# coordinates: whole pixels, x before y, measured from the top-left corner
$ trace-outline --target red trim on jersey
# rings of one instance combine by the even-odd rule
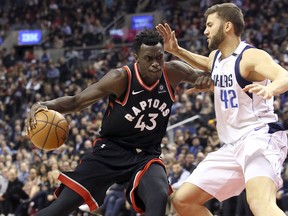
[[[110,101],[109,106],[111,106],[111,109],[115,108],[114,107],[113,103],[111,102]]]
[[[97,142],[97,141],[102,140],[104,139],[101,138],[96,138],[93,143],[93,146],[95,146]]]
[[[140,75],[140,73],[138,69],[138,64],[136,63],[135,62],[134,67],[137,79],[141,86],[145,89],[149,91],[151,91],[157,86],[160,81],[161,80],[158,80],[151,86],[150,87],[145,84],[142,79]]]
[[[60,186],[58,186],[54,192],[54,194],[57,198],[58,197],[61,191],[60,188]]]
[[[110,112],[111,113],[109,107],[112,107],[111,108],[112,111],[114,107],[114,104],[111,102],[110,101],[108,106],[109,106],[107,109],[108,109],[108,113],[107,116],[110,116]]]
[[[61,173],[58,178],[58,180],[59,180],[68,187],[77,193],[84,199],[84,203],[88,205],[91,212],[92,211],[93,211],[100,207],[99,206],[95,199],[92,196],[88,190],[77,182],[70,178],[66,175],[62,173]],[[56,190],[55,193],[56,196],[58,196],[59,192],[59,190]]]
[[[166,66],[164,63],[164,71],[163,69],[164,78],[166,85],[168,89],[168,91],[172,101],[175,102],[175,95],[173,93],[172,86],[171,88],[170,82],[168,78],[167,72],[166,70]]]
[[[128,79],[128,86],[124,100],[122,102],[118,99],[115,100],[115,101],[123,106],[125,105],[128,99],[131,87],[131,83],[132,77],[131,72],[128,66],[124,66],[121,68],[123,68],[127,71]]]
[[[144,211],[140,208],[137,205],[135,201],[135,191],[138,186],[139,183],[141,178],[145,173],[152,163],[158,163],[164,166],[163,162],[159,158],[155,158],[151,160],[145,165],[145,166],[142,170],[138,171],[138,172],[135,177],[133,184],[133,187],[131,191],[130,192],[130,198],[132,205],[134,209],[137,213],[144,213]],[[171,186],[169,184],[169,196],[173,191],[173,190]]]

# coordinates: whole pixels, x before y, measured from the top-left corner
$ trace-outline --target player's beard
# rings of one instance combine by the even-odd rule
[[[214,50],[218,49],[219,45],[221,44],[225,37],[223,30],[223,25],[221,25],[219,29],[219,30],[215,36],[211,38],[209,45],[208,43],[208,47],[210,50]]]

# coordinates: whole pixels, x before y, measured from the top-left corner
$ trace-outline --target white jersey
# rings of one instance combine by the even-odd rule
[[[215,109],[217,120],[217,128],[220,140],[227,144],[234,143],[239,140],[252,130],[256,130],[264,126],[266,125],[264,124],[278,121],[278,116],[274,113],[273,102],[273,98],[266,100],[259,96],[246,92],[242,90],[245,86],[252,83],[252,82],[245,80],[240,74],[239,66],[244,50],[253,47],[244,42],[241,42],[233,54],[225,59],[221,60],[221,53],[218,49],[215,56],[212,68],[211,76],[214,82]],[[271,82],[269,80],[265,80],[257,83],[263,85],[267,85]]]

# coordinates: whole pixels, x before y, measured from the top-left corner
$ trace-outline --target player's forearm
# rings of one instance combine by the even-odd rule
[[[64,96],[66,97],[61,97],[48,101],[39,102],[39,104],[40,104],[47,107],[49,109],[51,109],[57,111],[61,113],[71,113],[79,111],[79,107],[78,107],[76,102],[75,101],[75,97],[73,96]]]
[[[196,54],[189,51],[183,48],[179,47],[179,49],[175,50],[173,53],[173,55],[177,56],[177,57],[186,62],[195,68],[197,68],[205,71],[209,71],[208,64],[208,57]]]
[[[284,78],[275,80],[267,86],[273,90],[273,95],[276,96],[284,93],[288,91],[288,75]]]

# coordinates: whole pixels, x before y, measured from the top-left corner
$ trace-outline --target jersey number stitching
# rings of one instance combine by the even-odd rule
[[[155,120],[158,116],[158,113],[149,113],[148,115],[150,118],[150,122],[153,124],[149,125],[145,125],[147,124],[143,121],[142,120],[144,116],[144,114],[141,115],[138,120],[135,126],[135,128],[140,128],[141,132],[142,131],[145,129],[150,130],[150,131],[154,129],[155,128],[157,124]]]
[[[227,108],[228,110],[229,102],[230,100],[230,104],[232,108],[237,108],[238,106],[239,105],[235,102],[236,96],[236,94],[234,90],[223,90],[223,89],[220,91],[221,101],[223,101],[225,105],[226,110]]]

